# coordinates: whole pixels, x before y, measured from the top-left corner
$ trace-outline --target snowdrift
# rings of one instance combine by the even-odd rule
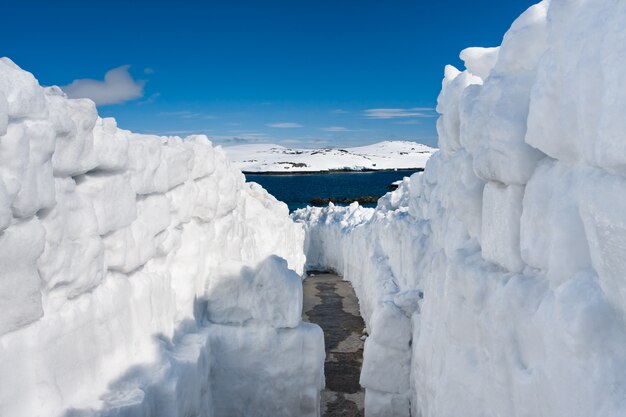
[[[476,417],[501,416],[553,417],[626,416],[626,223],[626,79],[622,76],[626,68],[626,3],[553,0],[534,5],[514,22],[499,48],[469,48],[460,53],[466,67],[465,71],[447,66],[437,109],[440,150],[428,161],[425,171],[405,180],[398,190],[381,199],[376,211],[354,206],[303,209],[293,215],[307,228],[306,250],[312,266],[333,268],[354,284],[369,331],[361,382],[366,388],[366,413],[370,416]]]
[[[323,335],[318,326],[301,323],[304,232],[288,218],[288,208],[255,184],[246,184],[242,173],[231,167],[221,148],[213,148],[205,136],[182,138],[141,135],[119,129],[113,119],[100,119],[90,100],[68,100],[57,87],[41,88],[34,77],[6,58],[0,59],[0,312],[0,416],[234,416],[318,416],[319,392],[323,384]]]

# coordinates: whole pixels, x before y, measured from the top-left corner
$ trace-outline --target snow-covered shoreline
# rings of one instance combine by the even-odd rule
[[[223,148],[233,165],[245,173],[276,175],[285,174],[297,174],[335,172],[361,172],[384,171],[406,169],[414,169],[419,170],[424,168],[428,159],[436,150],[420,143],[408,141],[384,141],[370,145],[348,148],[322,148],[316,149],[290,148],[272,144],[257,144],[230,146]]]

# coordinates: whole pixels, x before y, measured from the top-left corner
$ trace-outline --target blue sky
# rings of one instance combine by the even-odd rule
[[[107,84],[80,81],[68,89],[78,92],[98,90],[100,115],[116,117],[120,127],[147,133],[176,134],[206,133],[216,142],[225,144],[271,142],[294,146],[349,146],[389,139],[411,139],[434,145],[436,140],[434,108],[445,64],[462,65],[457,54],[467,46],[497,46],[515,17],[535,2],[491,0],[461,1],[328,0],[254,1],[227,0],[219,1],[120,1],[20,1],[3,5],[3,22],[0,26],[0,53],[36,75],[41,84],[66,86],[79,79],[103,80],[106,72],[114,69]]]

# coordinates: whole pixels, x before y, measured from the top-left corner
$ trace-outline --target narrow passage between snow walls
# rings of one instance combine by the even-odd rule
[[[360,315],[358,301],[350,283],[333,273],[314,271],[309,271],[303,285],[304,301],[303,320],[320,325],[324,333],[326,356],[324,371],[326,385],[321,397],[321,417],[364,417],[364,392],[359,383],[363,355],[364,323]]]
[[[353,206],[300,209],[291,216],[306,228],[305,250],[309,269],[332,269],[353,284],[369,334],[365,347],[361,383],[365,389],[365,416],[462,417],[618,417],[626,415],[626,111],[626,1],[551,0],[532,6],[513,23],[499,48],[470,48],[460,52],[466,70],[447,67],[437,107],[440,151],[431,157],[423,173],[410,176],[397,190],[380,199],[376,210]]]

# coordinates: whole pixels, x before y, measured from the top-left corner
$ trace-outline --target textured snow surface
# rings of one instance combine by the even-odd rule
[[[626,94],[624,74],[626,70],[626,3],[553,0],[532,6],[512,24],[499,49],[470,48],[461,54],[467,69],[463,71],[447,66],[438,105],[439,150],[428,162],[425,171],[405,180],[397,190],[380,199],[377,210],[351,206],[302,209],[292,216],[307,228],[305,247],[311,267],[332,267],[353,283],[370,333],[365,350],[361,382],[366,388],[366,412],[368,416],[479,417],[614,417],[626,415],[626,146]]]
[[[424,168],[427,160],[436,150],[425,145],[408,141],[385,141],[370,145],[340,149],[323,148],[319,149],[307,149],[287,148],[279,145],[267,144],[260,144],[242,145],[225,147],[224,150],[235,166],[245,172],[313,172],[335,170],[349,170],[353,171],[368,170],[403,169]]]
[[[5,57],[0,60],[0,312],[0,415],[16,417],[95,416],[163,417],[190,416],[313,416],[319,415],[319,392],[323,385],[324,338],[319,327],[301,322],[304,231],[289,219],[287,205],[277,201],[257,184],[248,184],[219,147],[215,149],[204,135],[185,138],[142,135],[118,129],[114,119],[100,119],[90,100],[68,100],[57,87],[42,88],[32,76]]]

